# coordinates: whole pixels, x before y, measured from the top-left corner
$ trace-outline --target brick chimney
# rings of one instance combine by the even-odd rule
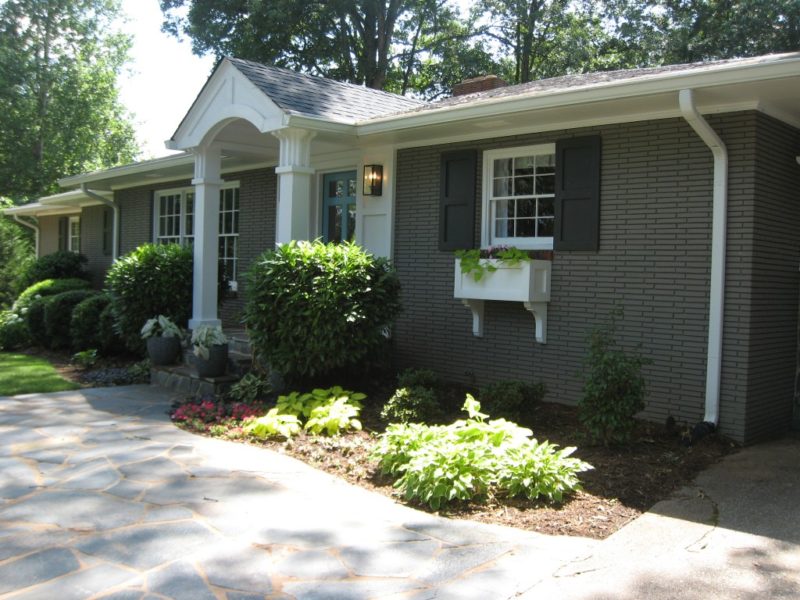
[[[460,96],[473,93],[487,91],[498,88],[508,86],[507,82],[496,75],[491,74],[465,80],[453,86],[452,91],[452,96]]]

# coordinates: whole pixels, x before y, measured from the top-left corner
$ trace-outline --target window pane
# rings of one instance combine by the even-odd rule
[[[535,237],[535,219],[518,219],[516,223],[516,237]]]
[[[554,194],[555,184],[554,179],[554,175],[536,175],[536,194]]]
[[[234,214],[233,230],[232,233],[238,234],[239,232],[239,213],[238,208]]]
[[[332,198],[337,196],[336,189],[337,191],[336,181],[331,180],[333,181],[329,181],[328,186],[328,197]]]
[[[495,226],[495,237],[513,237],[514,220],[506,219],[497,219]]]
[[[500,178],[494,180],[493,193],[493,197],[504,197],[511,196],[512,178]]]
[[[495,210],[494,218],[506,218],[510,216],[513,217],[514,215],[514,200],[503,200],[494,202]]]
[[[538,216],[554,216],[554,204],[552,199],[538,199]]]
[[[348,232],[347,237],[348,241],[353,241],[356,225],[356,205],[351,203],[347,205]]]
[[[515,186],[514,195],[518,196],[533,195],[533,177],[519,177],[514,180]]]
[[[555,173],[555,154],[548,154],[546,155],[540,155],[536,156],[536,166],[537,174],[548,173]]]
[[[524,157],[518,157],[514,159],[514,175],[533,175],[534,169],[534,156],[526,156]]]
[[[543,237],[552,237],[554,228],[554,218],[541,218],[537,220],[538,224],[538,236]]]
[[[356,195],[356,180],[354,179],[348,179],[348,196],[351,197],[355,197]]]
[[[516,217],[535,217],[536,200],[532,199],[519,199],[516,203]]]
[[[342,206],[328,206],[328,241],[337,243],[342,241]]]
[[[508,158],[506,159],[498,159],[494,160],[494,177],[502,177],[511,175],[512,159]]]

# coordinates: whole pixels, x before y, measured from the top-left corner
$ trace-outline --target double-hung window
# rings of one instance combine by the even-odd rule
[[[154,198],[155,207],[154,216],[154,238],[159,244],[174,243],[192,246],[194,242],[194,216],[195,212],[194,201],[194,188],[182,188],[157,191]],[[238,271],[239,196],[238,183],[227,183],[220,189],[219,236],[219,263],[232,287],[235,291]]]
[[[72,252],[79,253],[80,251],[80,216],[73,216],[69,217],[68,228],[67,249]]]
[[[552,249],[554,228],[555,166],[555,144],[540,145],[484,151],[484,178],[482,240],[482,245],[510,245],[527,249]]]

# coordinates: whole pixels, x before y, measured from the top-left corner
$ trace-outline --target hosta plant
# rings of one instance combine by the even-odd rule
[[[162,314],[157,316],[146,321],[140,332],[142,339],[147,339],[153,337],[174,337],[181,338],[183,334],[182,329],[167,317]]]
[[[297,416],[289,414],[280,414],[277,408],[273,408],[265,415],[255,419],[246,424],[244,428],[245,432],[252,436],[264,439],[272,437],[279,437],[289,438],[300,432],[302,427]]]

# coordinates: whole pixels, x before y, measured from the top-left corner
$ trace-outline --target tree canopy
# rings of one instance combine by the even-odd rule
[[[0,193],[18,201],[57,191],[57,179],[65,176],[131,161],[138,152],[129,116],[120,103],[117,88],[117,78],[128,59],[130,37],[114,31],[111,25],[120,12],[118,0],[6,0],[0,7]]]

